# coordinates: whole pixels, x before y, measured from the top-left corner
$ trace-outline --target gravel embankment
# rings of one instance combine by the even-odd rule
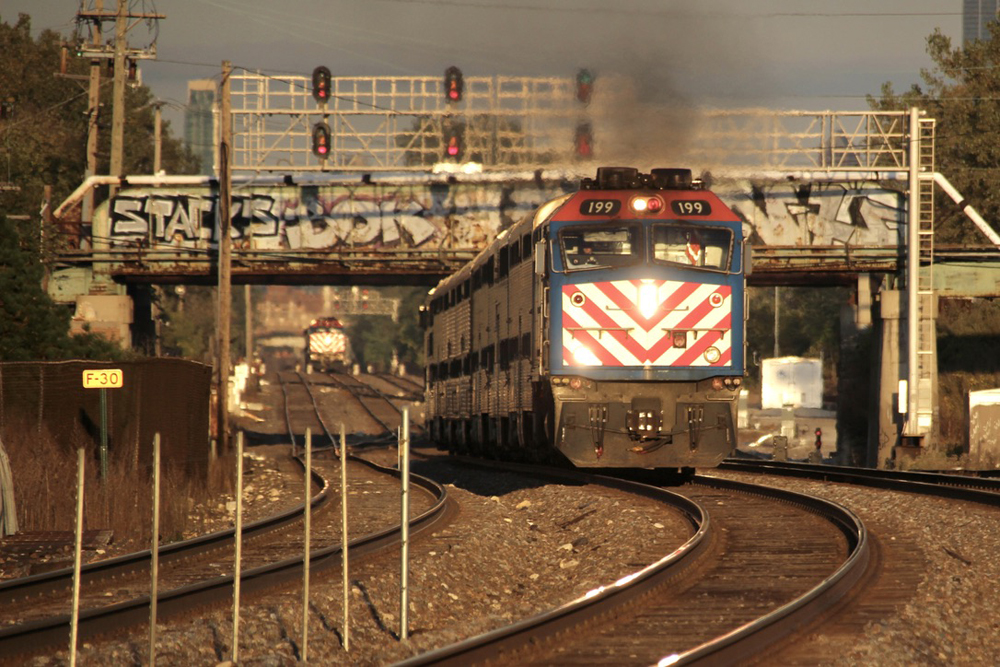
[[[821,632],[797,647],[796,655],[823,654],[841,656],[824,664],[860,666],[900,667],[916,665],[1000,665],[1000,519],[1000,510],[959,502],[895,492],[873,490],[839,484],[794,480],[720,471],[713,474],[809,493],[836,501],[854,511],[869,528],[888,543],[885,551],[891,554],[894,542],[905,541],[907,550],[917,549],[924,563],[923,574],[913,583],[910,595],[896,605],[895,612],[864,626],[862,635],[842,636]],[[893,562],[883,563],[883,576],[893,577]],[[831,649],[831,642],[841,642],[840,649]],[[817,664],[809,660],[802,664]]]
[[[449,483],[449,492],[462,506],[456,523],[410,545],[408,640],[400,640],[399,550],[350,569],[350,652],[343,650],[341,570],[337,568],[314,574],[311,584],[309,626],[309,660],[318,664],[382,665],[489,630],[574,599],[599,585],[610,583],[674,549],[691,531],[674,512],[647,500],[586,486],[543,484],[527,478],[458,469],[446,462],[413,462],[412,471]],[[250,665],[290,665],[301,659],[302,595],[301,589],[247,600],[240,614],[240,663]],[[216,611],[192,621],[165,623],[159,629],[158,660],[163,664],[211,664],[229,658],[232,629],[231,611]],[[131,664],[146,660],[148,638],[137,632],[131,641],[83,645],[79,655],[79,664]],[[65,664],[66,653],[33,660],[34,665]]]

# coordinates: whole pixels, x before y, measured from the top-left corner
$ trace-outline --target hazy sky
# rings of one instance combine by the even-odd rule
[[[763,106],[781,109],[865,109],[865,94],[877,94],[883,81],[892,81],[900,91],[919,81],[919,70],[932,64],[926,53],[926,38],[937,28],[956,42],[961,39],[961,0],[578,0],[162,0],[131,0],[132,10],[163,13],[156,37],[158,60],[142,62],[143,81],[159,98],[184,105],[188,79],[218,77],[223,59],[253,71],[309,75],[316,65],[327,65],[335,75],[436,75],[455,64],[468,75],[573,75],[580,68],[636,75],[657,94],[682,96],[696,105],[733,107]],[[48,28],[72,36],[79,0],[0,0],[0,20],[12,24],[21,12],[31,15],[33,32]],[[130,46],[146,46],[153,36],[143,23],[130,32]],[[177,134],[181,134],[180,111],[167,112]],[[114,8],[116,0],[104,0],[105,8]],[[106,23],[109,39],[114,25]]]

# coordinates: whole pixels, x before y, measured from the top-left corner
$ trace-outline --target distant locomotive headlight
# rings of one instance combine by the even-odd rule
[[[704,355],[705,360],[709,363],[713,364],[719,361],[721,357],[721,353],[719,349],[713,346],[711,346],[705,350]]]
[[[654,213],[658,212],[664,208],[664,202],[659,196],[635,196],[630,201],[630,207],[634,213],[646,213],[644,212]]]

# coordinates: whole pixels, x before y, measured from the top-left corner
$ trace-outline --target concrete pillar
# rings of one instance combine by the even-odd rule
[[[875,336],[872,326],[871,281],[869,274],[861,274],[859,278],[855,297],[842,305],[840,314],[839,355],[837,372],[838,386],[836,449],[832,456],[835,462],[841,465],[858,466],[870,465],[868,451],[871,395],[873,391],[873,366],[877,366],[878,346],[874,344]],[[867,360],[869,363],[859,363],[859,359]]]
[[[905,348],[901,326],[901,311],[902,293],[897,290],[884,290],[877,296],[876,338],[874,342],[878,347],[877,363],[873,364],[873,370],[877,375],[877,381],[873,382],[873,389],[877,389],[877,400],[873,401],[869,424],[869,454],[867,465],[881,469],[893,466],[894,449],[899,443],[903,419],[899,412],[899,381],[907,376],[901,353]]]

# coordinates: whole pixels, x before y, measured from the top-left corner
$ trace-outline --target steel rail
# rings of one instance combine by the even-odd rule
[[[931,472],[884,470],[817,464],[748,459],[727,459],[719,466],[719,470],[727,470],[795,477],[847,483],[881,489],[917,493],[996,506],[1000,506],[1000,479]]]
[[[847,540],[849,555],[839,568],[807,593],[765,615],[726,634],[685,652],[664,656],[658,665],[735,664],[752,655],[757,655],[813,622],[846,597],[863,581],[874,558],[873,547],[863,523],[853,512],[839,504],[811,495],[698,474],[694,479],[696,483],[712,487],[754,493],[804,507],[837,526]]]
[[[328,373],[325,375],[341,388],[347,391],[352,395],[371,418],[375,421],[384,429],[387,434],[391,434],[396,431],[385,423],[382,419],[375,415],[371,408],[362,400],[360,389],[362,388],[369,389],[375,392],[377,396],[390,405],[400,416],[403,412],[385,396],[372,387],[358,380],[356,385],[351,385],[337,378],[334,373]]]
[[[70,614],[61,615],[0,629],[0,661],[6,661],[25,654],[37,654],[40,650],[66,647],[69,640]],[[157,596],[158,619],[165,620],[183,615],[196,608],[230,601],[234,580],[232,575],[224,575],[172,590],[162,591]],[[134,599],[105,607],[88,609],[79,614],[79,640],[91,639],[116,631],[149,623],[150,596],[142,596]],[[241,590],[246,594],[253,594],[284,584],[301,576],[304,560],[299,556],[241,572]],[[446,517],[450,504],[445,487],[427,478],[411,474],[411,483],[431,494],[436,500],[431,507],[410,521],[411,536],[432,528]],[[375,553],[398,542],[401,528],[397,525],[351,540],[348,545],[351,560]],[[311,552],[310,569],[314,572],[341,564],[343,544],[337,544]],[[401,473],[397,470],[351,456],[353,461],[397,478]]]
[[[843,533],[849,545],[849,556],[842,566],[807,594],[764,617],[684,653],[665,657],[661,664],[692,664],[705,661],[717,664],[731,664],[786,637],[848,594],[864,576],[871,559],[871,546],[864,526],[854,514],[840,505],[815,497],[747,483],[696,476],[695,480],[698,484],[755,494],[798,505],[827,519]],[[435,665],[465,665],[502,658],[522,647],[540,642],[596,617],[613,613],[615,608],[637,598],[666,583],[693,564],[708,547],[710,531],[709,516],[687,498],[689,520],[695,521],[693,511],[700,515],[697,532],[688,542],[655,563],[609,585],[601,587],[560,607],[513,624],[400,662],[398,666]],[[502,464],[513,468],[539,472],[540,476],[603,483],[610,479],[616,483],[615,488],[655,498],[677,495],[664,489],[621,479],[593,476],[577,471],[565,471],[533,466]],[[490,465],[476,460],[472,465]]]
[[[499,468],[550,479],[599,484],[668,504],[681,511],[695,531],[689,540],[658,561],[612,583],[598,587],[562,606],[507,626],[411,658],[396,664],[408,667],[423,665],[466,665],[498,659],[519,649],[545,640],[632,601],[667,583],[695,565],[709,548],[713,529],[708,515],[700,505],[682,495],[654,486],[612,477],[594,475],[579,471],[510,463],[498,463],[454,457],[465,465],[495,469]]]

